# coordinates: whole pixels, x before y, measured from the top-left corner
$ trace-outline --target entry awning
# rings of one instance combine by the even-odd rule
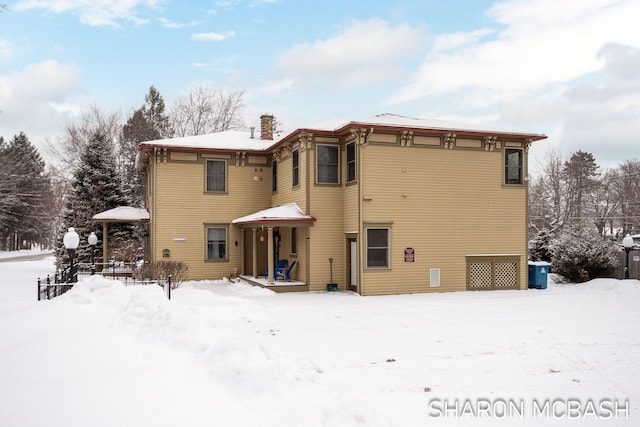
[[[243,226],[278,225],[294,225],[298,226],[311,225],[317,218],[305,214],[296,203],[290,203],[259,211],[255,213],[232,220],[232,224]]]

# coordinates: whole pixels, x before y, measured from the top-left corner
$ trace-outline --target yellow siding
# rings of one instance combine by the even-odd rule
[[[310,263],[309,291],[319,291],[326,290],[327,283],[338,283],[340,289],[345,289],[346,273],[345,275],[346,263],[345,239],[343,224],[343,187],[339,185],[327,184],[316,184],[315,150],[307,150],[306,153],[309,157],[308,168],[310,214],[317,218],[317,222],[309,229]],[[333,282],[331,282],[331,276],[329,258],[333,258]]]
[[[521,254],[521,287],[526,288],[526,191],[524,187],[508,188],[502,185],[502,151],[488,152],[457,149],[447,150],[415,147],[405,148],[369,144],[362,149],[363,192],[369,198],[363,202],[363,222],[391,222],[391,268],[386,271],[364,269],[363,276],[363,294],[401,293],[466,290],[466,273],[465,254]],[[431,268],[441,268],[441,286],[436,288],[429,288],[429,272]],[[416,262],[404,263],[404,248],[414,248]]]
[[[173,162],[152,164],[155,171],[155,197],[154,204],[163,208],[153,210],[152,218],[153,224],[152,251],[154,260],[185,261],[189,266],[189,279],[219,278],[230,275],[235,267],[240,268],[240,229],[230,224],[233,219],[270,206],[270,169],[263,168],[262,172],[251,166],[236,166],[233,160],[229,158],[227,170],[228,192],[224,194],[206,193],[204,189],[205,179],[205,162],[195,163]],[[206,247],[205,224],[228,226],[228,261],[206,261]],[[170,249],[171,258],[162,258],[163,249]],[[255,180],[256,175],[263,180]]]
[[[229,223],[234,219],[269,207],[296,202],[304,212],[318,219],[311,227],[298,227],[297,255],[290,254],[291,228],[285,225],[277,228],[281,238],[280,257],[298,262],[291,278],[307,282],[311,291],[323,291],[330,282],[337,283],[340,289],[347,289],[347,237],[357,237],[359,248],[359,291],[365,295],[466,290],[466,255],[499,254],[520,255],[520,286],[527,288],[526,207],[526,188],[522,186],[503,186],[503,150],[484,151],[481,139],[459,139],[454,149],[440,149],[440,138],[432,135],[415,135],[413,145],[409,139],[399,145],[400,134],[375,134],[363,145],[356,144],[358,182],[346,184],[346,161],[344,139],[324,137],[280,147],[274,153],[246,156],[247,164],[228,153],[172,152],[162,158],[170,161],[158,163],[152,156],[148,176],[147,202],[152,216],[150,243],[154,260],[162,260],[162,249],[170,249],[171,260],[187,262],[190,279],[218,278],[230,275],[234,267],[252,274],[251,244],[253,231],[246,229],[244,243],[240,228]],[[366,228],[368,224],[390,227],[391,264],[389,269],[366,269]],[[317,143],[340,143],[340,185],[316,184],[315,147]],[[205,224],[228,226],[228,262],[206,262]],[[227,175],[228,192],[222,195],[204,192],[206,158],[224,159],[228,162]],[[263,274],[267,261],[267,231],[260,229],[258,233],[258,273]],[[292,151],[299,148],[299,185],[292,187]],[[275,153],[278,164],[278,189],[272,193],[271,178],[271,157]],[[430,269],[440,269],[440,287],[430,287]],[[404,248],[413,248],[416,261],[404,262]],[[240,265],[243,246],[245,258],[244,267]],[[510,140],[508,146],[522,143]],[[331,278],[329,258],[333,260]]]
[[[306,197],[307,181],[304,179],[306,170],[306,161],[305,157],[308,152],[295,145],[292,150],[299,149],[299,185],[293,187],[293,171],[292,167],[293,161],[293,157],[291,153],[285,153],[277,158],[278,162],[278,185],[277,192],[272,193],[272,206],[277,206],[289,203],[296,203],[306,214]],[[307,282],[307,275],[306,275],[308,259],[306,245],[306,235],[305,226],[298,226],[297,248],[297,252],[294,256],[290,253],[291,243],[291,227],[279,227],[281,239],[280,252],[280,258],[288,259],[291,262],[296,261],[297,264],[291,272],[291,279]]]

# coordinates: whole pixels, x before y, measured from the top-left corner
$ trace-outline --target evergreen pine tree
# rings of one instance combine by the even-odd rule
[[[141,110],[145,118],[153,130],[154,134],[150,135],[148,139],[144,140],[151,140],[169,138],[172,136],[171,123],[168,115],[165,110],[165,104],[163,98],[154,86],[151,86],[148,93],[145,97],[145,103]]]
[[[0,168],[3,172],[3,183],[0,189],[2,193],[2,200],[0,204],[2,231],[3,240],[7,249],[12,250],[30,248],[34,244],[40,244],[45,245],[49,234],[49,210],[46,204],[47,196],[50,191],[50,183],[49,178],[45,171],[45,162],[25,134],[21,132],[17,135],[7,144],[0,144],[0,148],[2,160]]]
[[[68,198],[64,216],[64,228],[60,234],[65,234],[67,227],[74,227],[81,239],[81,243],[77,253],[80,260],[88,258],[89,252],[86,239],[93,230],[98,236],[100,245],[104,242],[102,226],[91,219],[93,216],[101,212],[121,206],[129,205],[130,201],[123,192],[122,181],[118,173],[116,161],[111,142],[107,140],[104,134],[96,133],[90,140],[73,175],[72,188]],[[133,235],[133,228],[131,224],[125,224],[111,223],[109,227],[109,246],[112,251],[117,251],[132,243]]]

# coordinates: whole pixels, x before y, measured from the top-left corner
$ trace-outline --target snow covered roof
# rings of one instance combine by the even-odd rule
[[[313,222],[317,219],[309,215],[305,215],[296,203],[290,203],[259,211],[255,213],[232,220],[232,224],[253,224],[279,222]]]
[[[258,137],[251,138],[251,131],[231,130],[227,131],[201,135],[147,141],[140,144],[140,148],[147,147],[152,147],[156,146],[182,148],[235,150],[246,151],[261,151],[265,150],[275,143],[276,140],[261,139]]]
[[[150,216],[147,210],[142,208],[137,208],[126,206],[121,206],[94,215],[92,219],[97,221],[118,222],[128,222],[149,221]]]
[[[337,118],[294,130],[282,132],[281,136],[276,136],[272,139],[262,139],[258,136],[251,137],[252,132],[244,130],[232,130],[203,135],[180,137],[142,142],[138,147],[143,148],[161,147],[174,148],[227,150],[236,151],[265,151],[287,138],[301,131],[341,132],[350,127],[386,127],[459,132],[501,135],[511,135],[534,140],[546,139],[546,135],[508,130],[443,120],[408,117],[389,113],[385,113],[358,121],[348,121],[342,118]]]
[[[460,131],[463,132],[500,134],[525,135],[537,139],[543,139],[547,137],[541,134],[525,133],[516,131],[497,128],[481,126],[476,124],[472,124],[436,119],[416,118],[387,113],[381,114],[359,121],[350,121],[337,126],[333,130],[337,131],[348,126],[358,125],[359,126],[376,126],[405,127],[413,129]],[[331,121],[326,123],[331,125]]]

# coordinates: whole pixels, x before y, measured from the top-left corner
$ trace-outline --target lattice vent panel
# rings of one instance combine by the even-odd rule
[[[469,266],[469,289],[490,289],[492,286],[492,268],[491,263],[470,263]]]
[[[517,288],[518,284],[517,266],[517,262],[495,262],[495,287],[504,289],[505,288]]]

